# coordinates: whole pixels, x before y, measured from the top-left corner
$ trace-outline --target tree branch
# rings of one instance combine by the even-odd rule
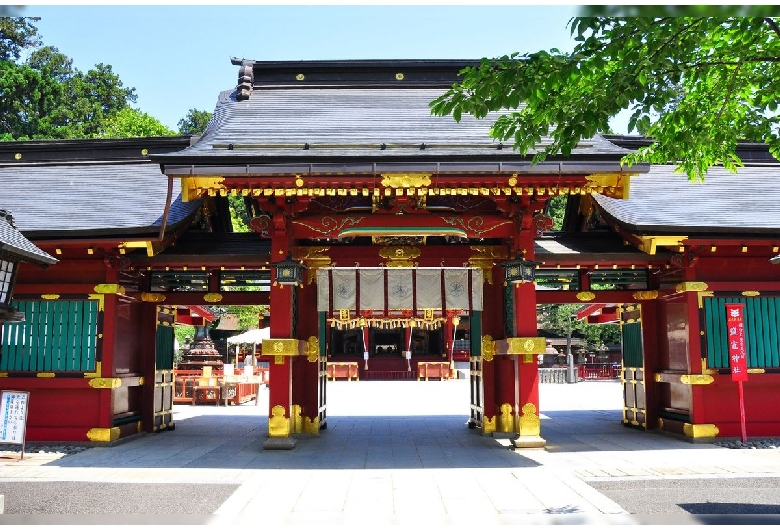
[[[700,18],[695,20],[690,24],[680,29],[668,38],[665,43],[661,44],[649,57],[650,60],[654,59],[656,55],[673,41],[677,40],[677,39],[682,33],[690,31],[696,24],[700,23],[703,19]],[[661,19],[661,23],[665,22],[668,19]]]
[[[738,64],[734,70],[732,77],[732,81],[729,86],[722,105],[718,112],[716,117],[716,121],[719,120],[724,111],[727,104],[733,92],[736,85],[735,80],[740,69],[742,65]]]
[[[770,17],[767,17],[763,19],[771,28],[779,37],[780,35],[780,28],[774,19]]]

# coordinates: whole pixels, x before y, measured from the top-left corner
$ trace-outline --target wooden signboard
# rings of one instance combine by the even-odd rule
[[[738,387],[741,428],[741,439],[742,443],[746,443],[747,439],[746,434],[743,388],[743,382],[748,380],[746,353],[746,345],[744,323],[744,304],[735,304],[727,303],[725,305],[727,313],[726,318],[728,330],[728,335],[729,355],[732,380],[737,382]]]
[[[21,458],[24,459],[24,450],[26,426],[27,414],[29,399],[29,392],[25,391],[5,390],[0,391],[0,443],[18,444],[22,445]]]

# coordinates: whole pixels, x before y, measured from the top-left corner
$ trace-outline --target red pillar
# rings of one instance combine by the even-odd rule
[[[526,445],[531,446],[543,445],[540,435],[538,372],[537,354],[544,352],[544,341],[540,341],[539,351],[534,350],[531,354],[519,354],[515,352],[517,370],[515,395],[519,409],[513,410],[516,420],[515,430],[520,436],[515,442],[516,446]],[[534,282],[523,282],[515,285],[512,290],[514,299],[514,336],[523,339],[537,338],[536,286]],[[517,241],[517,253],[523,255],[526,260],[534,261],[534,231],[532,227],[532,211],[525,211],[521,221],[522,228]]]
[[[103,310],[101,318],[102,322],[102,332],[100,367],[96,370],[100,378],[112,378],[116,375],[114,363],[115,343],[117,339],[116,328],[117,308],[117,296],[113,294],[103,294]],[[97,428],[110,429],[113,424],[113,389],[100,389],[96,391],[99,404],[99,418]],[[116,274],[107,274],[107,279],[116,281]]]
[[[505,337],[505,312],[503,280],[503,269],[495,268],[486,274],[492,274],[492,283],[488,281],[483,284],[483,299],[482,330],[483,340],[488,337],[494,341]],[[500,395],[497,388],[497,357],[488,352],[483,351],[482,374],[483,402],[483,413],[484,417],[483,432],[487,434],[496,430],[500,400]]]
[[[274,230],[271,240],[271,274],[270,307],[271,314],[270,325],[270,339],[291,339],[293,328],[293,292],[295,287],[276,283],[276,274],[272,263],[283,261],[290,250],[289,231],[282,213],[274,216]],[[287,355],[266,355],[264,350],[264,357],[269,363],[269,437],[274,438],[287,438],[291,435],[292,375],[292,358]]]
[[[539,379],[537,353],[529,355],[516,355],[517,359],[518,372],[516,376],[518,384],[518,405],[520,409],[517,414],[522,418],[526,414],[535,414],[538,421],[539,407],[539,390],[538,383]],[[518,284],[513,288],[514,296],[515,336],[526,338],[537,337],[536,300],[535,284],[531,282],[522,284]],[[524,412],[523,406],[533,405],[533,413],[528,407],[528,412]]]
[[[155,405],[156,379],[157,374],[156,355],[157,311],[157,305],[153,303],[143,303],[138,331],[141,335],[141,374],[145,381],[143,388],[142,409],[142,424],[145,432],[152,434],[155,430],[155,415],[156,409]],[[171,382],[174,379],[171,374]],[[172,387],[171,392],[175,392]]]
[[[319,351],[303,356],[292,357],[292,405],[300,407],[299,411],[301,424],[293,424],[293,431],[314,434],[318,434],[320,396],[318,380],[319,374]],[[297,338],[308,343],[309,339],[318,339],[318,316],[317,311],[311,309],[317,307],[317,294],[316,283],[311,283],[295,289],[297,313],[295,320],[297,324]]]

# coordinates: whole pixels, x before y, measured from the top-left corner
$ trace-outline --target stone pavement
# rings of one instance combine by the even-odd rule
[[[317,437],[299,437],[293,450],[266,450],[268,395],[265,388],[258,403],[227,407],[175,405],[175,430],[139,437],[108,447],[93,447],[79,453],[62,456],[0,453],[0,492],[5,498],[4,524],[50,523],[106,521],[104,514],[113,514],[111,521],[133,523],[136,516],[154,517],[145,523],[231,524],[261,521],[266,524],[543,524],[647,524],[594,487],[599,481],[629,481],[744,478],[761,479],[780,477],[780,449],[731,449],[709,444],[694,444],[669,436],[626,428],[621,423],[621,385],[617,382],[582,382],[575,384],[545,384],[540,386],[542,436],[547,442],[545,449],[515,449],[508,438],[485,436],[468,427],[469,381],[459,379],[450,381],[328,382],[328,427]],[[46,514],[70,514],[75,520]]]

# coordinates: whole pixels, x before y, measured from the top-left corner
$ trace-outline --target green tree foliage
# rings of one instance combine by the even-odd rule
[[[106,127],[105,123],[137,100],[134,88],[125,87],[110,65],[99,64],[85,72],[73,67],[72,60],[52,46],[39,47],[40,41],[35,24],[36,18],[7,17],[0,19],[0,140],[59,139],[91,138],[100,136]],[[23,56],[27,57],[22,63],[18,60]]]
[[[576,336],[583,339],[588,349],[595,350],[607,346],[621,343],[620,326],[616,324],[589,324],[576,318],[575,314],[583,306],[576,304],[540,304],[537,313],[539,327],[558,337]]]
[[[727,16],[724,9],[736,6],[649,6],[654,16],[597,16],[572,18],[569,26],[577,44],[570,54],[555,49],[482,60],[478,65],[464,69],[462,81],[431,103],[432,113],[460,120],[465,113],[480,119],[495,111],[501,115],[491,128],[491,137],[512,143],[521,154],[532,154],[535,164],[555,154],[569,155],[579,142],[609,129],[608,120],[627,108],[631,113],[629,128],[653,140],[652,144],[626,156],[623,160],[628,165],[640,162],[672,163],[691,180],[704,180],[708,168],[719,164],[735,172],[742,163],[735,153],[738,140],[764,141],[776,157],[780,154],[777,108],[780,91],[780,19],[761,16]],[[631,13],[645,13],[640,6],[620,6],[616,9],[636,8]],[[590,6],[602,12],[615,13],[609,6]],[[542,137],[550,137],[551,143],[541,148]]]
[[[553,221],[553,230],[562,230],[565,214],[567,195],[559,195],[550,198],[546,205],[545,212]]]
[[[229,195],[228,200],[229,208],[233,230],[233,232],[239,232],[243,233],[250,232],[249,226],[250,220],[248,211],[245,204],[244,197],[237,195]]]
[[[199,135],[203,133],[212,117],[212,113],[206,111],[202,111],[194,109],[190,109],[185,117],[178,122],[179,134],[184,135]]]
[[[112,138],[148,137],[161,136],[174,136],[176,133],[151,116],[137,109],[126,107],[104,122],[103,127],[97,137]]]
[[[36,47],[40,45],[40,38],[37,32],[37,27],[33,24],[41,19],[38,17],[16,17],[6,16],[0,11],[0,60],[4,61],[9,60],[14,61],[20,58],[23,50]]]
[[[245,331],[249,329],[254,329],[260,327],[261,318],[269,312],[267,306],[255,305],[247,305],[245,306],[209,306],[209,310],[220,318],[226,314],[230,314],[235,315],[238,319],[238,331]],[[215,326],[219,324],[218,319],[212,324]]]

